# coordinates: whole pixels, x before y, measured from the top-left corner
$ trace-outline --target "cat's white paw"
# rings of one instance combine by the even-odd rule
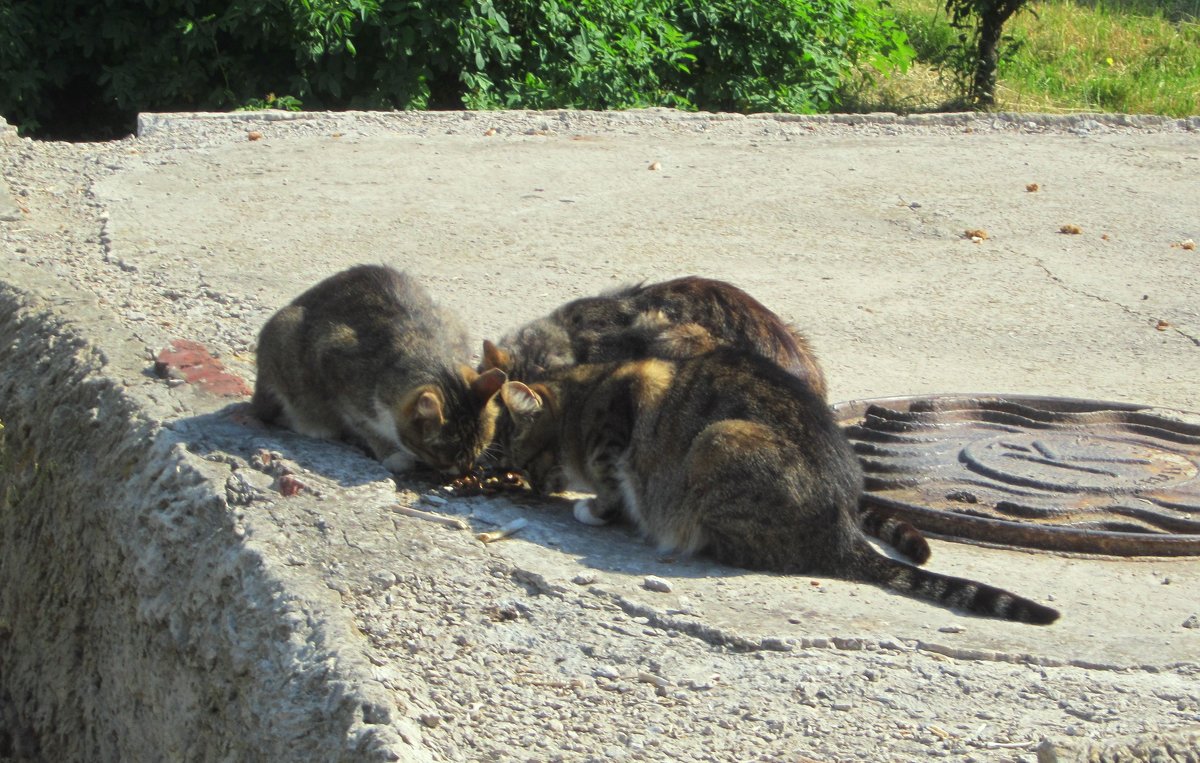
[[[575,501],[573,511],[575,519],[581,523],[594,526],[600,526],[608,524],[608,520],[598,515],[594,511],[594,500],[589,498]]]
[[[397,450],[382,461],[383,465],[391,471],[399,473],[408,471],[415,465],[415,458],[410,454],[403,451]]]

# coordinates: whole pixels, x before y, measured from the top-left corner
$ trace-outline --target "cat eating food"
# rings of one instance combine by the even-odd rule
[[[455,475],[468,472],[491,440],[499,407],[494,397],[507,377],[497,368],[480,373],[460,362],[469,356],[467,333],[453,315],[438,305],[414,278],[387,266],[360,265],[333,275],[310,288],[268,320],[259,335],[257,351],[258,371],[251,409],[263,422],[280,424],[308,436],[345,440],[362,446],[392,471],[404,472],[418,462]]]
[[[723,281],[696,276],[689,276],[661,282],[628,286],[601,295],[574,300],[505,336],[498,345],[484,342],[482,368],[501,368],[514,380],[533,381],[548,370],[573,364],[631,360],[653,357],[679,359],[694,357],[721,347],[738,348],[770,360],[808,385],[822,401],[827,397],[826,379],[805,336],[739,287]],[[866,532],[888,544],[912,561],[921,565],[931,556],[930,546],[917,528],[878,507],[863,507],[856,515]]]
[[[497,423],[497,437],[510,466],[526,471],[535,490],[555,493],[570,484],[590,486],[596,497],[575,503],[576,518],[589,523],[604,523],[619,515],[628,518],[665,553],[706,553],[720,562],[748,569],[817,574],[876,584],[903,594],[988,617],[1045,625],[1058,619],[1058,611],[990,585],[931,572],[882,555],[868,543],[855,517],[864,482],[859,464],[827,406],[811,385],[757,354],[724,348],[690,359],[655,359],[559,367],[545,371],[537,382],[507,381],[499,393],[505,409]]]

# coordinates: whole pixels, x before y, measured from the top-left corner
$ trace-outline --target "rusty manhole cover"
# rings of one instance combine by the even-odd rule
[[[1127,404],[1072,399],[1013,396],[954,395],[853,401],[833,406],[862,463],[867,479],[867,502],[887,509],[925,531],[951,539],[1041,549],[1115,555],[1200,556],[1200,415]]]

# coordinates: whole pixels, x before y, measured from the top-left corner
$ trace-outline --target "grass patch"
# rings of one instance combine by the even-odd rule
[[[1200,115],[1200,0],[1050,0],[1030,4],[1004,26],[1009,39],[998,70],[997,109],[1005,111],[1080,112],[1094,111],[1175,116]],[[892,0],[893,11],[917,53],[917,66],[877,81],[860,80],[846,89],[845,105],[852,110],[935,111],[962,108],[962,81],[954,66],[957,32],[951,28],[941,0]]]

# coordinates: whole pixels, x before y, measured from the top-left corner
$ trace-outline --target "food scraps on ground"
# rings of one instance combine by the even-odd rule
[[[502,491],[516,491],[525,489],[525,481],[520,473],[512,470],[487,470],[477,469],[453,480],[443,488],[453,496],[472,496],[486,494],[492,494]]]

